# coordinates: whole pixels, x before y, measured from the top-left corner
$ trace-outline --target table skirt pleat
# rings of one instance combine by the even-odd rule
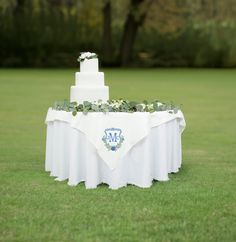
[[[139,142],[121,159],[115,170],[111,170],[105,162],[99,156],[96,149],[88,140],[85,134],[74,128],[72,128],[68,122],[60,121],[56,120],[52,122],[47,122],[47,130],[46,153],[45,169],[50,172],[50,175],[56,177],[56,180],[62,181],[68,179],[68,184],[74,186],[84,181],[86,188],[96,188],[99,184],[104,183],[108,184],[109,188],[116,189],[131,184],[144,188],[151,187],[153,180],[164,181],[169,181],[168,173],[178,172],[182,162],[181,143],[181,135],[182,131],[178,119],[175,119],[150,129],[150,134]]]

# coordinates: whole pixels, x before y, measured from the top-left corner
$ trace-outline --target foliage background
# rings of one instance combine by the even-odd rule
[[[121,66],[174,67],[178,66],[193,67],[236,67],[236,5],[233,0],[216,1],[212,0],[207,1],[201,0],[192,1],[188,0],[115,0],[111,1],[105,0],[96,1],[92,0],[0,0],[0,67],[71,67],[77,65],[76,58],[81,51],[93,51],[99,54],[103,66]],[[134,35],[134,40],[129,44],[127,39],[122,47],[122,39],[130,32],[125,27],[130,15],[137,23],[137,31]],[[122,51],[129,54],[125,62],[122,58]],[[105,6],[109,7],[105,12]]]

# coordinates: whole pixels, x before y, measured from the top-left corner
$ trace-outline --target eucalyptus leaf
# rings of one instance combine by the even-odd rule
[[[52,109],[60,111],[61,110],[68,112],[71,112],[74,116],[79,112],[84,112],[82,113],[86,115],[89,112],[101,112],[105,113],[112,112],[125,112],[129,113],[136,112],[148,112],[152,113],[156,111],[169,111],[167,112],[176,114],[180,108],[180,107],[173,104],[173,102],[166,103],[162,103],[158,101],[154,101],[150,102],[146,101],[140,102],[120,99],[118,100],[109,100],[106,102],[102,102],[102,100],[97,100],[99,101],[95,102],[84,101],[83,104],[78,104],[75,102],[69,102],[68,100],[58,101],[54,102]]]
[[[77,114],[77,111],[73,111],[72,114],[74,116],[78,115]]]

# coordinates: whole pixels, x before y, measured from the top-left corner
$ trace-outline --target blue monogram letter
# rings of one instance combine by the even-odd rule
[[[109,137],[108,135],[109,142],[117,142],[117,137],[118,139],[117,134],[118,133],[115,133],[111,134],[113,133],[109,133]]]

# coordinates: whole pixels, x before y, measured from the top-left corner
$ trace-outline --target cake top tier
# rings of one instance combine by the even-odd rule
[[[97,72],[99,71],[99,67],[97,55],[95,53],[87,52],[83,52],[85,53],[81,53],[81,54],[78,59],[78,60],[80,63],[80,72]]]

